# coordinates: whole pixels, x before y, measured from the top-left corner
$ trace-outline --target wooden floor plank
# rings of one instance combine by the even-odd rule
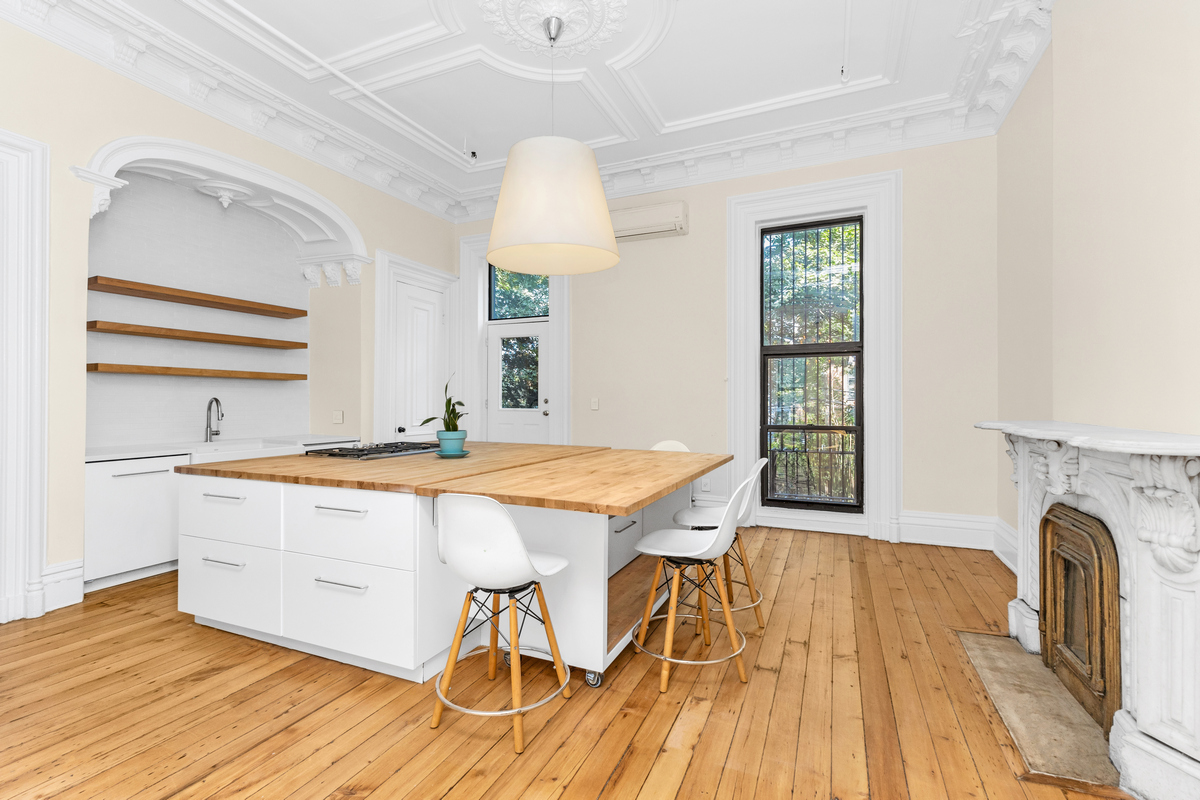
[[[513,753],[510,721],[449,713],[437,730],[430,729],[432,685],[418,685],[200,626],[176,610],[176,576],[167,574],[89,594],[82,604],[0,627],[0,796],[7,798],[389,798],[714,798],[879,798],[889,800],[1085,800],[1083,790],[1021,780],[1025,767],[964,653],[954,628],[1003,631],[1016,580],[993,554],[766,528],[746,528],[742,533],[763,601],[765,627],[758,630],[753,611],[737,612],[736,623],[747,635],[748,684],[741,684],[732,665],[675,668],[667,694],[658,693],[658,661],[628,648],[610,667],[603,687],[585,687],[576,669],[571,699],[559,698],[526,715],[527,750]],[[483,659],[471,659],[456,672],[455,693],[468,706],[500,709],[510,701],[508,680],[487,681]],[[729,652],[719,626],[708,648],[687,620],[677,630],[678,655]],[[528,659],[524,678],[531,696],[553,689],[556,677],[545,663]],[[662,647],[663,624],[652,627],[649,645]],[[749,602],[747,589],[737,585],[735,604]]]

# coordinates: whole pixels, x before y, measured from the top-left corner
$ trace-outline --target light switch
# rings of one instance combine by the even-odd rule
[[[592,398],[590,407],[592,411],[598,410],[599,407],[598,398]]]
[[[333,424],[344,424],[344,411],[338,410],[333,412],[333,418],[332,420]]]

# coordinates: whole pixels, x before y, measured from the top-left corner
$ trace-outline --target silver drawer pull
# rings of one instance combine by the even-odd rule
[[[221,560],[208,557],[202,557],[202,560],[206,562],[238,568],[242,568],[246,566],[245,562],[240,563]]]
[[[634,520],[627,525],[621,528],[614,531],[613,532],[614,535],[628,530],[637,524],[638,524],[636,520]]]
[[[242,501],[246,500],[246,497],[242,496],[234,496],[209,493],[203,493],[204,497]]]
[[[317,582],[356,590],[365,591],[369,588],[369,585],[357,585],[328,580],[320,577],[316,577],[315,580]]]
[[[168,469],[164,469],[126,473],[114,474],[110,477],[116,478],[164,473],[168,473],[172,470]]]
[[[332,507],[320,505],[315,505],[314,508],[320,510],[350,513],[365,515],[367,514],[369,510],[347,509],[349,508]]]

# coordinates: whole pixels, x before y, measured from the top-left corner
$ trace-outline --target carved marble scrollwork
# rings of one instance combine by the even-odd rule
[[[1010,476],[1010,481],[1015,485],[1019,486],[1019,479],[1018,475],[1019,467],[1019,460],[1017,438],[1010,434],[1005,434],[1006,452],[1012,462],[1013,470]]]
[[[1040,443],[1045,452],[1038,456],[1033,466],[1035,474],[1046,483],[1047,491],[1051,494],[1058,496],[1077,493],[1078,487],[1079,465],[1079,453],[1077,448],[1055,440],[1045,440]]]
[[[1197,522],[1200,518],[1200,505],[1197,501],[1195,479],[1200,473],[1200,458],[1136,454],[1130,456],[1130,466],[1133,477],[1132,491],[1137,499],[1137,538],[1150,545],[1153,556],[1162,567],[1177,573],[1189,572],[1200,560],[1200,539],[1197,535]]]

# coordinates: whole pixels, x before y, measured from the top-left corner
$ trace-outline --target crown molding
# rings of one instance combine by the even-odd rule
[[[461,190],[392,151],[317,112],[300,105],[256,79],[185,40],[119,0],[0,0],[0,17],[185,104],[453,223],[491,218],[500,184]],[[998,131],[1008,111],[1050,41],[1052,0],[971,0],[965,4],[957,35],[971,42],[951,92],[862,115],[728,140],[722,143],[601,165],[600,170],[608,197],[620,197],[992,135]],[[631,50],[610,62],[626,73],[635,62],[629,55],[654,46],[669,27],[673,2],[657,0],[655,22]],[[628,141],[637,133],[598,86],[591,99],[611,109],[606,115]],[[416,81],[414,70],[456,68],[443,58],[386,77]],[[902,46],[895,45],[885,80],[903,73]],[[467,57],[510,74],[507,60],[490,55]],[[502,162],[471,166],[456,152],[458,168],[465,174],[500,167]],[[897,14],[904,24],[892,28],[893,42],[911,25],[912,13]],[[517,77],[538,80],[541,71],[517,66]],[[439,156],[446,145],[433,137]],[[339,91],[349,101],[358,92]]]

